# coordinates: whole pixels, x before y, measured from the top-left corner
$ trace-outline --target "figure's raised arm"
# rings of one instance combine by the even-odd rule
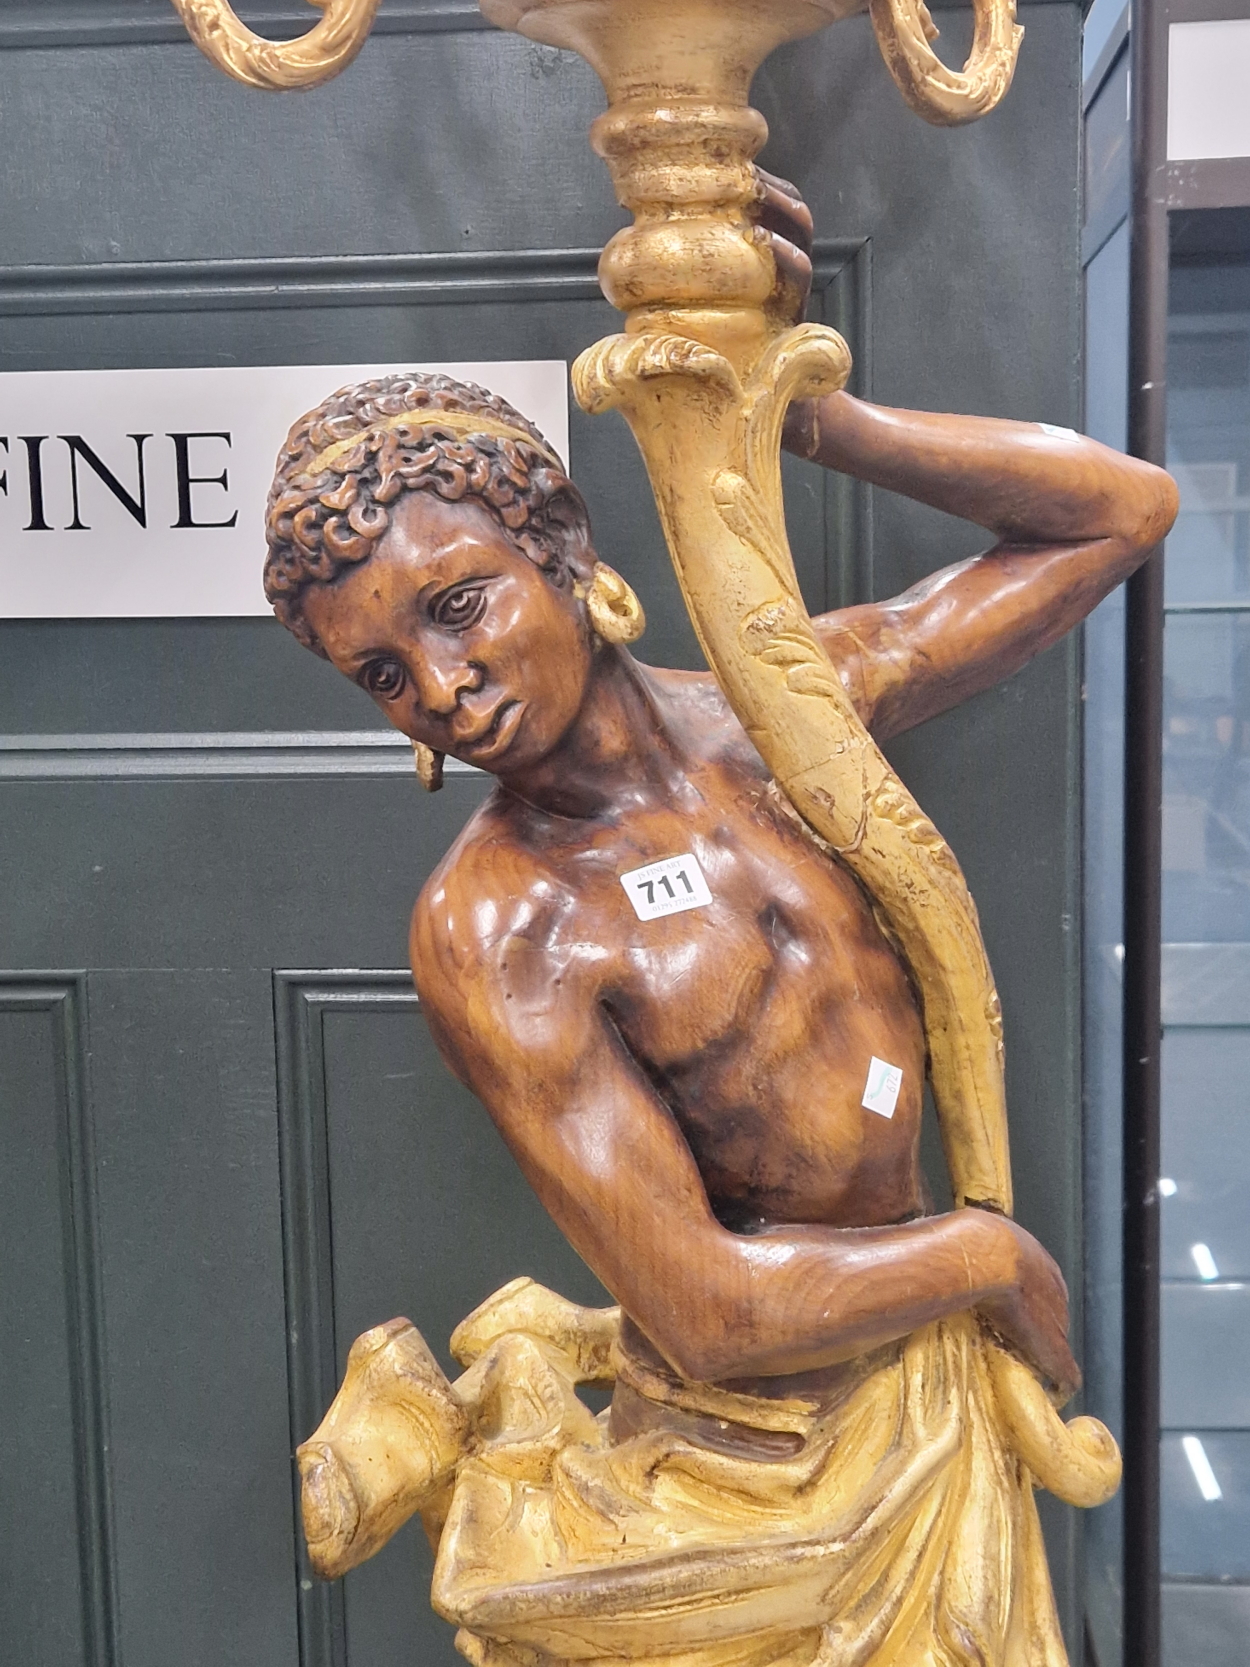
[[[999,540],[989,552],[935,574],[891,601],[854,607],[818,618],[816,628],[873,733],[882,739],[923,721],[1009,676],[1069,631],[1134,570],[1171,527],[1177,508],[1177,490],[1167,473],[1065,429],[1034,423],[887,409],[839,394],[791,407],[784,441],[790,450],[829,467],[977,523]]]
[[[896,1226],[854,1229],[791,1225],[746,1237],[726,1230],[713,1215],[695,1160],[674,1118],[623,1043],[604,1004],[602,947],[535,917],[531,930],[514,924],[526,912],[509,903],[514,925],[484,936],[480,923],[503,916],[471,876],[453,870],[422,897],[414,916],[411,944],[415,976],[432,1031],[447,1063],[483,1101],[530,1184],[567,1239],[680,1375],[696,1381],[797,1371],[849,1358],[952,1313],[976,1307],[1048,1379],[1069,1390],[1080,1379],[1066,1343],[1067,1293],[1052,1260],[1028,1234],[1005,1219],[974,1208]]]

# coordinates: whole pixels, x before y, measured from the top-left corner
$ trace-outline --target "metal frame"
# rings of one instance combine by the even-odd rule
[[[1162,547],[1128,581],[1126,614],[1123,1087],[1124,1563],[1124,1661],[1136,1667],[1160,1667],[1162,1614],[1160,1516],[1160,1222],[1157,1183],[1160,1167],[1162,721],[1164,596]],[[1157,464],[1165,462],[1168,269],[1168,214],[1162,176],[1166,165],[1168,23],[1165,0],[1135,0],[1130,42],[1132,143],[1128,432],[1130,453]]]

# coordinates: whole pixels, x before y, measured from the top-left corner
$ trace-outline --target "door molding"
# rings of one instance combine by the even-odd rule
[[[274,973],[274,1016],[277,1057],[277,1100],[284,1273],[292,1451],[318,1425],[337,1388],[337,1341],[335,1333],[325,1054],[323,1019],[329,1011],[373,1012],[418,1011],[420,1004],[407,968],[402,970],[278,971]],[[296,1589],[301,1667],[347,1667],[343,1582],[323,1583],[313,1573],[300,1527],[299,1476],[291,1465],[297,1552]]]
[[[0,317],[289,308],[328,306],[406,305],[599,300],[598,248],[570,247],[522,250],[172,260],[0,266]],[[813,292],[826,290],[847,267],[855,265],[870,243],[867,237],[818,239],[813,252]]]
[[[92,0],[11,0],[0,14],[0,49],[167,44],[191,45],[184,25],[165,0],[111,0],[109,16]],[[389,0],[385,10],[374,20],[372,35],[405,35],[485,30],[492,27],[482,16],[475,0]],[[306,8],[287,0],[269,0],[262,10],[254,5],[248,11],[249,21],[263,32],[280,36],[306,32],[310,25]]]
[[[54,1092],[60,1115],[54,1136],[59,1176],[65,1275],[79,1562],[82,1599],[83,1658],[88,1667],[122,1667],[117,1623],[116,1576],[109,1465],[108,1412],[104,1372],[105,1338],[97,1212],[95,1155],[87,1072],[87,975],[80,971],[0,971],[0,1012],[40,1013],[48,1018],[53,1048]]]
[[[146,780],[179,781],[205,778],[236,779],[265,776],[413,775],[414,765],[409,739],[389,728],[357,731],[246,731],[92,734],[0,735],[0,780]],[[449,756],[445,761],[446,774],[481,777],[484,772]]]

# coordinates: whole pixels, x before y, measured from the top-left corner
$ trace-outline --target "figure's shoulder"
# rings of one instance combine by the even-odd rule
[[[691,753],[709,760],[729,759],[753,773],[767,773],[716,679],[708,672],[679,671],[642,665],[655,694],[665,703],[667,720],[677,730]]]
[[[497,803],[501,795],[495,793],[473,814],[421,888],[413,912],[414,933],[419,924],[472,950],[491,940],[518,889],[528,889],[530,861],[524,842],[516,840],[506,808]]]
[[[718,683],[710,672],[670,669],[636,662],[656,693],[667,702],[671,702],[692,716],[696,716],[713,725],[734,721],[732,712]]]
[[[471,821],[422,890],[414,907],[410,936],[410,955],[415,984],[438,1048],[457,1074],[491,1104],[490,1086],[544,1058],[555,1068],[587,1044],[603,985],[617,977],[621,951],[611,927],[611,907],[605,911],[603,878],[579,851],[569,850],[564,861],[527,839],[524,809],[501,813],[489,803]]]
[[[563,863],[534,839],[527,808],[497,792],[474,814],[423,887],[414,906],[410,939],[413,969],[419,988],[428,980],[432,988],[449,979],[468,985],[496,975],[522,941],[533,955],[558,957],[559,945],[578,912],[582,863]]]

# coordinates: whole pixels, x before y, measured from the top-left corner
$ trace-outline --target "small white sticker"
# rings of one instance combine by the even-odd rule
[[[888,1119],[892,1118],[897,1105],[903,1078],[903,1070],[872,1055],[864,1092],[861,1102],[863,1107]]]
[[[712,897],[699,864],[691,852],[649,864],[620,876],[621,882],[639,919],[650,920],[710,904]]]
[[[1077,440],[1081,437],[1076,431],[1070,428],[1043,423],[1036,424],[1044,433],[1053,437],[1071,440]]]

